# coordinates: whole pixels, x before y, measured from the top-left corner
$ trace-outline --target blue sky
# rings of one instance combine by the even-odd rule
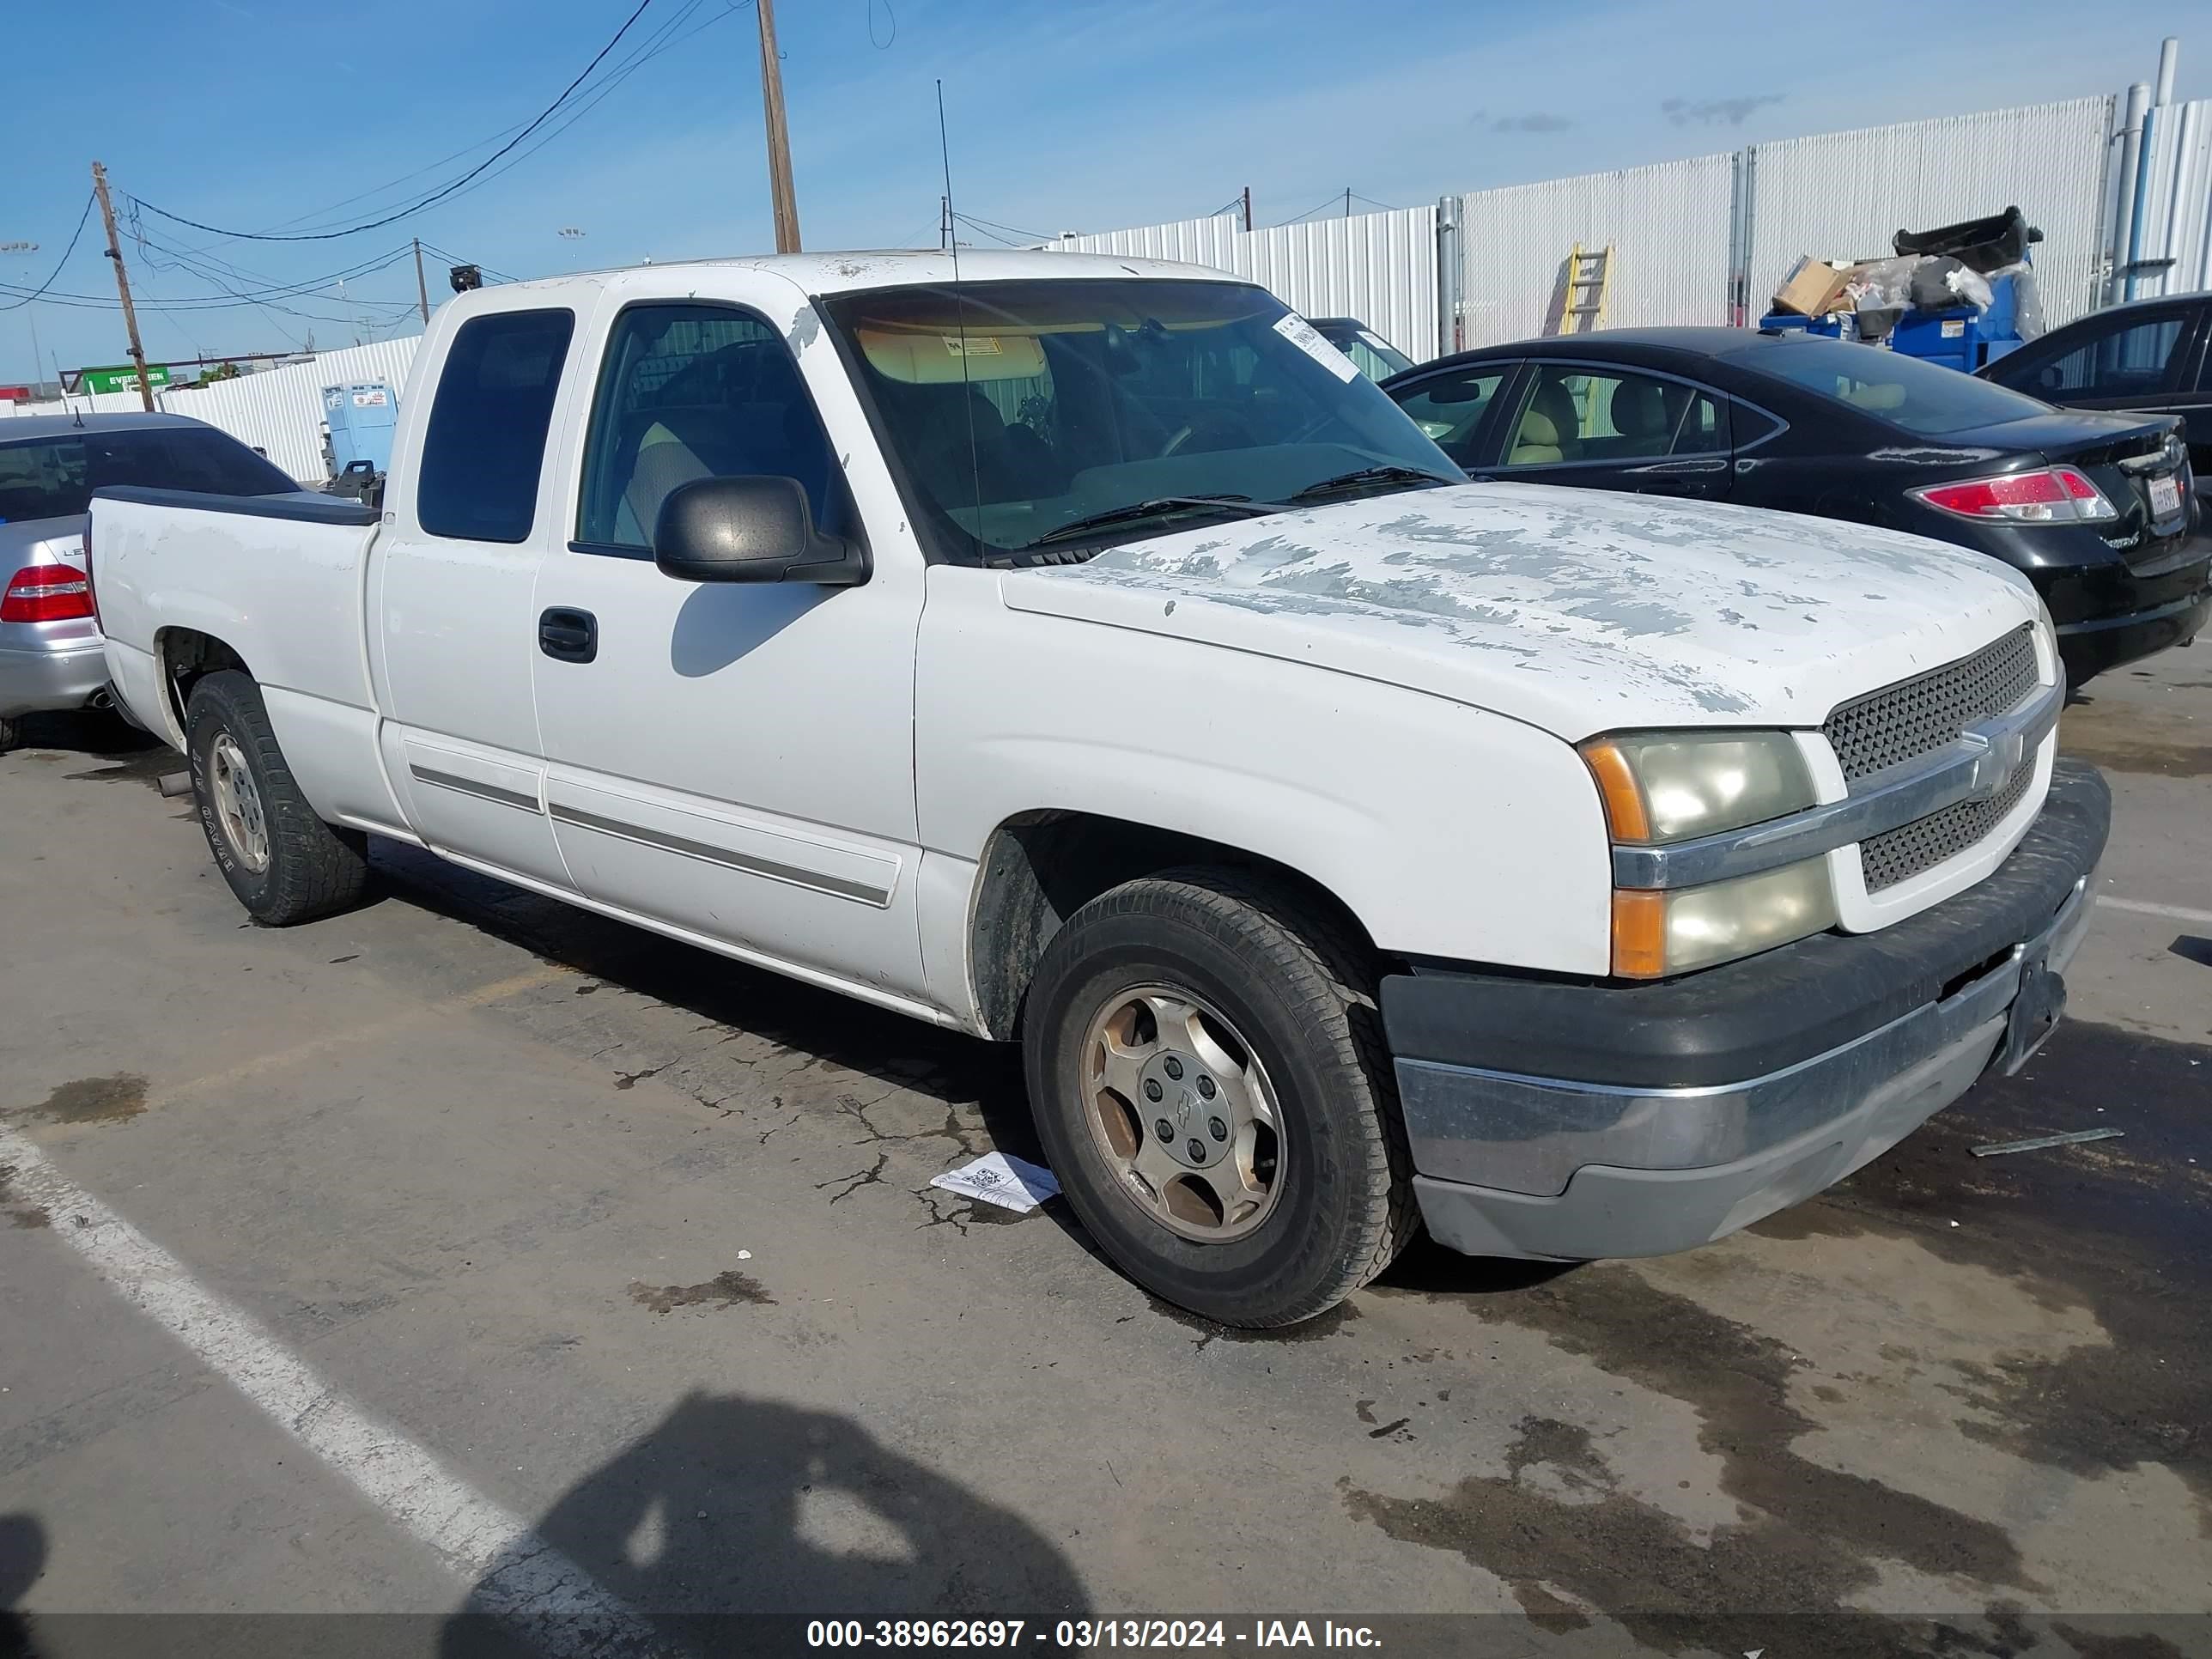
[[[1785,23],[1791,9],[1710,0],[1534,6],[1479,0],[782,0],[777,15],[802,225],[808,247],[935,244],[939,181],[933,82],[944,78],[957,205],[966,214],[1026,231],[1098,230],[1206,213],[1250,185],[1259,224],[1289,219],[1345,191],[1401,206],[1446,193],[1732,149],[1758,140],[2116,90],[2153,74],[2160,33],[2182,34],[2182,96],[2206,87],[2212,3],[2102,11],[2087,30],[2081,5],[2051,0],[1955,0],[1915,43],[1867,28],[1854,8],[1824,8],[1821,25]],[[384,0],[356,9],[253,0],[82,0],[11,9],[4,28],[17,107],[0,183],[0,241],[36,240],[37,254],[0,254],[0,283],[34,286],[68,242],[100,158],[120,193],[227,229],[348,224],[467,169],[551,100],[617,27],[636,0]],[[401,333],[414,279],[408,262],[281,301],[306,317],[252,307],[161,312],[153,306],[219,294],[173,254],[227,260],[241,290],[305,283],[373,261],[416,236],[514,275],[769,247],[754,11],[722,0],[653,0],[608,65],[664,27],[672,41],[558,137],[483,185],[398,223],[324,242],[228,241],[142,215],[147,250],[125,234],[150,356],[256,351]],[[46,358],[69,368],[124,357],[117,313],[52,301],[33,308]],[[94,218],[56,290],[112,295]],[[27,375],[32,310],[0,310],[0,383]],[[411,184],[335,206],[422,168]]]

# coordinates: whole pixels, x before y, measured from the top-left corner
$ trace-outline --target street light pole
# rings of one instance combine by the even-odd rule
[[[37,306],[34,298],[24,301],[33,349],[33,362],[28,389],[34,393],[41,375],[40,363],[41,351],[36,324]],[[40,244],[31,240],[11,240],[0,243],[0,254],[13,256],[27,256],[38,252]]]
[[[775,35],[772,0],[757,0],[762,77],[776,251],[781,254],[800,252],[799,227],[792,173],[781,78]]]

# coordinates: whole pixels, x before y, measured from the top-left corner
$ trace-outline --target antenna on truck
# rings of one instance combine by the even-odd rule
[[[963,404],[970,451],[971,477],[975,526],[972,532],[980,554],[984,544],[981,530],[980,465],[973,393],[968,363],[968,338],[965,329],[965,298],[959,271],[958,221],[954,210],[942,83],[940,77],[935,82],[940,137],[940,153],[945,187],[945,214],[953,273],[953,289],[956,305],[956,332],[963,391]]]

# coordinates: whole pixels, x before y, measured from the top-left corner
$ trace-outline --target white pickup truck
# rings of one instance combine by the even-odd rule
[[[1667,1252],[1711,1240],[1829,1185],[1896,1141],[1994,1067],[2015,1067],[2055,1021],[2110,811],[2100,777],[2054,755],[2062,687],[2049,622],[2022,578],[1969,552],[1842,523],[1620,495],[1467,483],[1407,417],[1276,299],[1218,272],[1114,258],[1009,253],[806,256],[651,266],[475,291],[441,312],[417,356],[382,507],[112,489],[94,501],[90,549],[112,679],[136,716],[184,750],[213,856],[251,916],[279,926],[338,910],[362,892],[366,836],[380,835],[696,945],[1024,1050],[1041,1142],[1082,1224],[1113,1261],[1155,1293],[1224,1322],[1279,1326],[1319,1314],[1384,1267],[1417,1226],[1462,1252],[1560,1260]]]

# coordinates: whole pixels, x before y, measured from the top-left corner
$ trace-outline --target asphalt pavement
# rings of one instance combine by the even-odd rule
[[[931,1189],[930,1177],[993,1147],[1036,1157],[1014,1057],[384,847],[377,900],[358,913],[280,933],[246,925],[185,807],[153,787],[176,758],[101,721],[42,720],[0,775],[0,1652],[420,1652],[803,1649],[809,1621],[979,1620],[971,1644],[1056,1649],[1097,1620],[1156,1616],[1223,1651],[1347,1626],[1395,1650],[2034,1653],[2148,1656],[2212,1650],[2212,648],[2098,680],[2067,714],[2063,741],[2108,769],[2117,824],[2065,1025],[2022,1076],[1977,1091],[1832,1193],[1696,1253],[1565,1269],[1461,1260],[1424,1244],[1335,1316],[1273,1337],[1223,1331],[1154,1303],[1096,1257],[1061,1202],[1022,1217]],[[2092,1127],[2120,1137],[1983,1159],[1969,1146]]]

